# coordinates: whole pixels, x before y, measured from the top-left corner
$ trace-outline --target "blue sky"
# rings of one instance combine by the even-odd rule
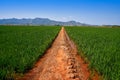
[[[38,17],[43,18],[49,18],[53,20],[62,21],[68,21],[73,20],[78,21],[83,23],[94,24],[101,25],[105,24],[110,25],[108,24],[116,25],[120,25],[120,0],[0,0],[0,17],[1,19],[6,18],[34,18]]]

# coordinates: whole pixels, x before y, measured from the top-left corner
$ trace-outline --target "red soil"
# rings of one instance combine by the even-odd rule
[[[58,36],[55,40],[50,49],[48,49],[44,56],[35,64],[34,68],[24,75],[24,77],[19,80],[88,80],[90,76],[90,70],[88,68],[88,64],[86,63],[85,62],[80,56],[80,55],[77,54],[77,49],[75,45],[69,38],[64,28],[62,27],[61,31],[59,32]],[[99,79],[95,77],[96,80],[97,80]]]

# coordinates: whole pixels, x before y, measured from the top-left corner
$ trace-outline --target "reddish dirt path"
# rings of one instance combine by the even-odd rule
[[[59,32],[58,36],[55,40],[50,49],[48,49],[44,56],[35,64],[34,68],[24,75],[24,77],[19,80],[88,80],[90,76],[90,71],[88,70],[88,66],[80,56],[80,55],[77,54],[77,49],[73,42],[70,40],[64,28],[62,27],[61,31]],[[96,78],[95,80],[97,80]]]

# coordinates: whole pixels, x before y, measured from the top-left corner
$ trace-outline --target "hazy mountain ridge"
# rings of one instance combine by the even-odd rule
[[[12,18],[10,19],[0,19],[0,25],[58,25],[71,26],[80,26],[87,25],[89,24],[79,23],[81,22],[71,21],[65,22],[59,21],[51,20],[47,18],[40,18],[30,19],[24,18],[22,19]]]

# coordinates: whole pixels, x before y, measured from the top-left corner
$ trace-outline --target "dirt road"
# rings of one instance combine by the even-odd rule
[[[51,47],[52,48],[49,48],[43,57],[36,63],[34,68],[27,73],[25,75],[21,80],[88,80],[90,76],[90,71],[88,70],[88,66],[80,56],[80,55],[77,54],[77,49],[75,45],[69,38],[64,28],[62,26],[62,28],[57,37],[53,43]]]

